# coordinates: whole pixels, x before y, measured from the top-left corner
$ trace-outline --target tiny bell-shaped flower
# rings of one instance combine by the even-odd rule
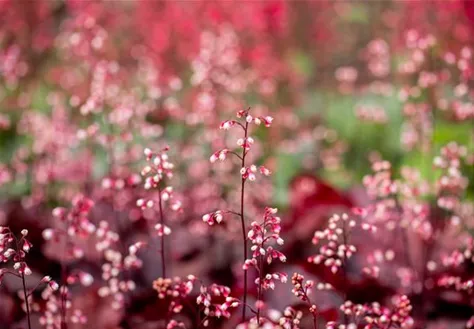
[[[24,239],[23,243],[22,250],[26,252],[29,252],[30,248],[31,250],[32,245],[28,240]]]

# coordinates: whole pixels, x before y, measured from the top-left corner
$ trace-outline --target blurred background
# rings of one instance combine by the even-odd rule
[[[15,232],[27,227],[33,246],[28,262],[38,280],[47,273],[58,280],[63,263],[70,269],[82,269],[94,275],[94,283],[87,288],[71,288],[73,304],[87,315],[90,328],[160,328],[163,307],[152,289],[152,281],[161,275],[157,257],[158,239],[150,237],[149,226],[156,218],[156,210],[140,211],[135,200],[147,195],[140,181],[140,171],[146,162],[142,151],[146,147],[157,150],[170,145],[170,160],[176,165],[171,185],[184,210],[166,213],[173,232],[167,242],[171,275],[184,276],[192,273],[207,282],[217,282],[241,291],[239,222],[230,220],[213,229],[201,221],[202,215],[221,208],[238,208],[240,179],[238,163],[231,161],[210,165],[209,158],[215,150],[234,144],[239,132],[219,130],[220,121],[234,119],[236,111],[250,107],[253,114],[274,116],[272,128],[257,127],[250,133],[256,139],[249,161],[269,168],[273,174],[248,185],[246,199],[249,222],[261,216],[265,205],[278,207],[282,216],[286,254],[289,260],[283,270],[291,274],[295,269],[318,281],[330,281],[337,289],[316,297],[326,322],[335,318],[342,291],[355,302],[381,301],[398,291],[413,296],[421,329],[464,328],[474,308],[470,294],[454,295],[434,288],[427,292],[415,284],[400,285],[400,264],[389,265],[382,279],[363,279],[361,272],[364,247],[350,265],[351,283],[342,283],[317,267],[306,264],[306,257],[316,252],[310,241],[315,230],[323,227],[329,214],[367,205],[373,201],[363,185],[364,177],[372,173],[373,162],[388,160],[395,178],[407,178],[407,168],[416,168],[412,184],[436,184],[443,172],[433,169],[433,160],[450,141],[466,147],[468,153],[459,169],[469,180],[458,197],[465,226],[456,234],[470,234],[473,227],[474,177],[474,104],[473,81],[474,1],[381,0],[377,1],[178,1],[0,0],[0,225],[10,226]],[[69,207],[72,199],[80,193],[95,201],[90,220],[95,223],[105,220],[125,246],[144,239],[151,245],[142,255],[143,268],[128,274],[137,284],[135,292],[126,295],[125,306],[117,310],[96,294],[101,286],[101,255],[90,241],[76,241],[87,251],[81,259],[58,251],[62,241],[44,241],[42,231],[58,225],[50,213],[55,206]],[[0,328],[26,327],[16,280],[6,280],[0,287]],[[268,304],[278,310],[298,302],[288,285],[268,295]],[[426,240],[410,237],[411,257],[424,273]],[[445,243],[439,230],[439,256],[458,247],[450,234]],[[393,250],[409,246],[397,240],[396,232],[381,237]],[[436,194],[427,192],[418,199],[429,208],[436,208]],[[387,246],[360,236],[367,251]],[[33,321],[37,324],[44,306],[39,296]],[[472,276],[472,268],[467,267],[463,275]]]

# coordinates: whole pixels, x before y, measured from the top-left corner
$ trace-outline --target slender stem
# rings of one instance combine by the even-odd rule
[[[349,285],[348,281],[347,270],[347,259],[346,254],[344,251],[343,263],[342,265],[344,285],[343,290],[343,297],[344,301],[343,301],[345,304],[347,297],[347,290]],[[343,219],[343,227],[342,225],[343,233],[343,243],[347,248],[347,236],[346,223]],[[348,316],[344,311],[344,324],[347,325],[349,321]]]
[[[228,213],[233,214],[240,217],[242,215],[239,213],[234,211],[228,210],[226,210],[225,213]]]
[[[65,329],[67,328],[66,317],[66,304],[67,284],[67,272],[66,267],[63,263],[63,260],[61,263],[61,279],[62,283],[60,291],[61,303],[61,317],[60,321],[61,325],[60,324],[61,329]]]
[[[306,300],[306,301],[310,308],[314,307],[313,306],[313,303],[312,303],[307,291],[307,289],[303,289],[304,297]],[[314,329],[318,329],[317,316],[317,310],[314,311],[316,312],[311,312],[313,317],[313,325]]]
[[[67,255],[67,251],[69,247],[69,233],[68,235],[70,221],[67,221],[66,231],[65,238],[65,245],[63,251],[63,256],[61,260],[61,287],[59,291],[61,300],[60,327],[62,329],[67,329],[66,314],[66,309],[67,287],[67,266],[64,262]]]
[[[241,221],[242,233],[244,252],[244,263],[248,257],[247,244],[247,240],[245,223],[244,212],[244,206],[245,184],[245,180],[242,176],[241,183],[241,188],[240,213]],[[244,270],[244,288],[243,303],[247,305],[247,289],[248,291],[247,282],[247,270]],[[242,160],[242,168],[246,167],[245,166],[245,160],[247,153],[244,147],[241,158]],[[245,140],[248,136],[248,122],[246,122],[244,130]],[[245,321],[246,315],[246,309],[244,306],[242,309],[242,322]]]
[[[162,277],[166,279],[166,272],[165,251],[165,233],[164,235],[165,220],[163,212],[162,200],[161,195],[161,188],[158,189],[159,195],[159,208],[160,222],[162,226],[163,233],[160,240],[161,246],[160,250],[161,254],[162,266]]]
[[[228,153],[235,155],[235,156],[241,160],[242,160],[242,157],[240,155],[233,151],[229,151]]]
[[[259,257],[259,276],[258,293],[257,302],[260,303],[263,298],[262,284],[264,268],[263,269],[264,265],[263,257],[261,254]],[[260,310],[261,308],[259,304],[257,308],[257,325],[260,325]],[[263,241],[261,247],[263,248]]]
[[[317,311],[314,311],[316,312],[312,314],[313,316],[313,325],[314,329],[318,329],[317,315]],[[312,308],[312,305],[311,306]]]
[[[28,292],[26,286],[25,275],[23,270],[20,275],[22,280],[22,284],[24,296],[24,301],[25,299],[27,317],[28,325],[28,329],[31,329],[30,309],[29,307],[28,296]],[[15,240],[17,252],[20,256],[20,260],[24,263],[24,257],[21,256],[21,251],[20,244],[23,239],[22,237],[19,241],[16,236],[13,235],[13,236]]]
[[[3,274],[10,274],[15,276],[19,278],[20,278],[22,277],[18,274],[9,270],[5,270],[7,271],[3,272]]]
[[[28,328],[31,329],[30,311],[28,299],[28,295],[26,285],[25,276],[23,272],[21,275],[23,289],[25,302],[26,306],[27,317],[28,323]]]

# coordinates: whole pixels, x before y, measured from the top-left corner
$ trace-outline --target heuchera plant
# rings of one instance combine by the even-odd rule
[[[328,1],[324,0],[208,1],[1,1],[0,9],[0,329],[153,329],[260,329],[474,329],[474,0],[424,1]]]

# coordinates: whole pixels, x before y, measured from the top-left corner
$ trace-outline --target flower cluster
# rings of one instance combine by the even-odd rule
[[[25,229],[21,230],[21,237],[19,238],[13,234],[13,233],[8,227],[0,226],[0,263],[6,263],[12,260],[13,262],[13,270],[6,268],[0,268],[0,286],[2,283],[3,277],[8,274],[22,279],[23,293],[18,295],[22,301],[22,309],[26,312],[29,326],[31,326],[30,313],[33,305],[29,306],[32,302],[32,295],[41,285],[46,284],[47,288],[42,292],[48,294],[52,294],[59,289],[58,283],[49,276],[44,276],[36,285],[33,289],[27,289],[25,276],[30,276],[32,272],[26,261],[26,254],[29,253],[32,247],[32,243],[27,240],[28,230]]]
[[[161,152],[156,153],[147,148],[144,151],[145,156],[148,163],[141,171],[141,175],[145,177],[144,188],[147,190],[154,189],[158,190],[157,200],[140,198],[136,201],[137,206],[144,210],[148,208],[154,208],[157,204],[160,209],[162,206],[162,202],[170,202],[170,208],[174,211],[180,211],[182,206],[181,201],[173,199],[173,186],[164,186],[162,183],[166,177],[169,179],[173,177],[174,164],[169,161],[168,153],[169,147],[165,147]],[[167,235],[171,233],[170,228],[163,224],[158,224],[154,227],[159,236]]]
[[[364,329],[384,328],[411,328],[413,325],[413,319],[410,315],[412,310],[412,306],[410,301],[407,296],[403,295],[393,297],[393,308],[384,307],[377,303],[372,303],[364,313],[365,313],[364,319],[367,324],[365,325]]]
[[[347,319],[346,324],[339,324],[335,321],[329,321],[326,325],[326,329],[346,329],[350,328],[377,329],[413,328],[412,327],[414,323],[413,319],[410,315],[412,310],[412,306],[410,301],[406,295],[397,296],[392,297],[393,307],[391,308],[380,305],[377,301],[369,304],[355,304],[351,301],[347,301],[339,307]]]
[[[329,220],[327,228],[321,231],[316,231],[312,240],[313,245],[320,245],[317,255],[308,257],[308,262],[316,264],[323,264],[331,269],[331,272],[336,273],[352,255],[356,252],[357,248],[353,245],[349,243],[349,235],[350,229],[356,226],[356,222],[354,219],[350,219],[347,214],[333,215]]]
[[[437,281],[437,285],[440,287],[450,288],[454,288],[457,291],[465,291],[469,293],[471,293],[473,289],[474,285],[474,280],[471,279],[467,280],[463,280],[458,276],[454,276],[447,275],[440,277]]]
[[[25,260],[26,255],[30,250],[32,248],[32,244],[27,240],[28,230],[25,229],[21,231],[21,237],[18,239],[11,231],[8,227],[0,227],[0,262],[6,263],[11,260],[14,262],[13,267],[14,271],[20,276],[27,276],[32,274],[31,270],[28,266]],[[6,269],[2,269],[0,279],[5,273],[9,273]]]
[[[246,260],[243,266],[243,270],[247,270],[251,267],[255,267],[259,273],[260,277],[255,280],[256,284],[265,290],[270,289],[274,289],[275,285],[274,280],[278,280],[282,282],[287,282],[287,275],[283,273],[264,273],[264,263],[271,264],[275,258],[282,262],[286,262],[286,256],[281,252],[275,249],[274,245],[283,245],[284,241],[280,236],[281,226],[281,218],[275,215],[278,209],[266,207],[263,220],[261,223],[253,222],[251,224],[251,228],[248,233],[248,237],[252,244],[252,258]]]
[[[119,252],[109,247],[104,253],[104,259],[105,261],[102,266],[102,278],[106,283],[98,291],[99,296],[105,298],[103,297],[113,296],[112,307],[115,309],[119,309],[125,304],[125,294],[131,291],[134,291],[136,287],[135,281],[132,280],[125,274],[129,271],[141,268],[142,266],[142,261],[137,257],[137,253],[145,244],[141,242],[138,242],[128,247],[128,253],[125,257]]]
[[[64,241],[65,245],[65,251],[67,256],[79,259],[84,256],[84,249],[72,240],[76,238],[83,239],[89,238],[94,234],[98,234],[96,226],[89,220],[90,213],[95,203],[90,199],[82,195],[78,195],[73,198],[71,209],[67,210],[66,208],[58,207],[53,210],[53,217],[59,221],[58,227],[45,229],[42,234],[44,239],[47,240]]]
[[[141,175],[145,177],[145,189],[149,189],[158,187],[158,184],[165,178],[172,178],[173,174],[174,164],[170,162],[168,156],[167,152],[169,149],[169,147],[165,147],[161,152],[155,153],[149,148],[145,148],[144,153],[146,160],[149,164],[142,169]]]
[[[154,224],[154,231],[159,238],[160,236],[161,260],[162,260],[161,267],[163,277],[166,277],[166,265],[165,236],[170,235],[172,230],[168,225],[165,219],[164,202],[170,202],[169,207],[174,211],[182,211],[182,202],[173,198],[173,188],[166,185],[165,179],[171,179],[173,175],[174,164],[169,161],[168,153],[169,147],[165,147],[159,152],[154,152],[147,147],[144,151],[145,156],[148,163],[141,171],[141,175],[145,177],[145,181],[144,186],[145,190],[156,189],[157,193],[156,198],[151,197],[147,199],[139,198],[135,204],[143,210],[157,208],[159,218],[159,222]]]
[[[212,284],[209,286],[201,286],[199,295],[196,300],[196,304],[203,307],[203,312],[205,315],[203,322],[203,324],[206,328],[209,324],[209,319],[213,317],[218,318],[222,317],[226,318],[230,318],[231,314],[229,309],[238,307],[240,304],[239,300],[230,296],[231,291],[228,287],[216,284]]]
[[[79,309],[72,309],[72,305],[67,287],[61,287],[60,291],[56,293],[47,289],[41,293],[41,298],[45,303],[45,309],[39,319],[39,322],[42,327],[46,329],[56,329],[64,327],[65,323],[80,324],[87,324],[87,316]]]
[[[377,249],[367,255],[367,262],[369,266],[367,266],[362,269],[363,273],[374,278],[378,278],[380,274],[380,265],[385,262],[389,262],[393,260],[395,256],[395,252],[390,249],[384,251]]]
[[[273,119],[271,116],[259,116],[253,117],[250,113],[249,109],[245,110],[241,110],[237,112],[237,118],[242,120],[229,120],[223,121],[220,125],[220,129],[227,130],[233,127],[240,127],[244,133],[244,137],[237,139],[237,146],[242,149],[242,155],[240,155],[236,152],[226,148],[217,151],[212,154],[210,158],[210,162],[213,163],[217,161],[224,161],[229,153],[234,155],[242,161],[242,167],[240,171],[243,180],[255,181],[256,177],[255,173],[259,172],[265,176],[269,176],[271,173],[269,169],[263,166],[258,167],[253,164],[249,166],[245,164],[245,158],[255,141],[249,134],[249,124],[261,125],[263,123],[265,127],[270,127],[272,123]]]
[[[284,329],[298,329],[302,318],[304,314],[300,311],[298,311],[291,307],[286,307],[283,313],[278,321],[278,324]]]
[[[459,144],[453,142],[445,146],[441,150],[441,155],[434,158],[434,165],[442,170],[442,175],[437,182],[436,191],[438,196],[437,203],[439,207],[448,211],[453,211],[457,210],[460,204],[460,198],[468,185],[468,179],[461,174],[461,167],[463,158],[467,156],[467,151],[466,147],[458,145]]]
[[[257,329],[261,328],[276,329],[298,329],[302,328],[301,323],[303,316],[303,312],[292,307],[286,307],[283,312],[276,310],[272,309],[268,310],[266,317],[260,319],[260,322],[258,323],[256,318],[253,318],[246,322],[239,324],[235,329]]]
[[[192,292],[196,279],[193,275],[189,275],[185,281],[178,277],[170,278],[160,278],[156,279],[153,283],[153,288],[157,291],[159,300],[160,299],[170,298],[169,311],[173,313],[178,313],[182,310],[183,306],[180,302],[184,299]]]
[[[442,262],[444,266],[458,267],[466,262],[470,263],[474,261],[474,237],[468,236],[461,240],[461,244],[460,248],[453,251],[448,255],[442,256]]]
[[[316,284],[313,280],[307,280],[306,282],[304,276],[298,273],[293,273],[291,280],[293,286],[292,293],[299,299],[307,304],[309,308],[309,312],[313,315],[315,322],[317,319],[317,309],[316,305],[312,303],[310,297],[311,293],[314,288],[319,291],[326,291],[334,289],[329,283],[324,283],[320,282]]]
[[[281,228],[281,218],[275,215],[278,209],[274,208],[266,207],[263,221],[259,223],[255,222],[251,222],[251,228],[247,235],[252,244],[251,250],[252,252],[252,258],[245,260],[243,268],[246,272],[251,266],[257,270],[258,276],[255,280],[258,290],[257,303],[256,301],[257,311],[257,323],[260,324],[260,310],[264,307],[263,296],[263,290],[275,289],[275,281],[280,281],[283,283],[287,281],[287,274],[279,272],[270,272],[265,268],[272,263],[276,259],[282,262],[286,262],[286,256],[281,252],[275,249],[274,245],[283,245],[284,241],[280,236]]]
[[[202,220],[210,226],[211,226],[217,223],[217,224],[221,223],[224,218],[223,216],[226,212],[225,211],[217,210],[217,211],[203,215],[202,218]]]

